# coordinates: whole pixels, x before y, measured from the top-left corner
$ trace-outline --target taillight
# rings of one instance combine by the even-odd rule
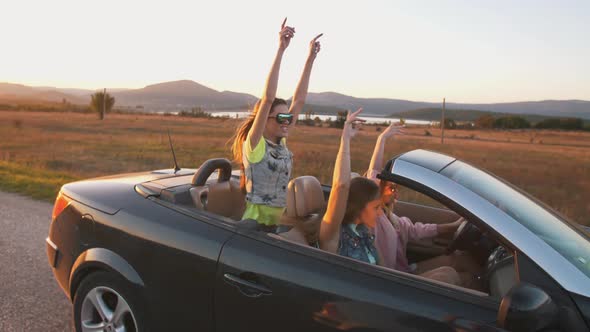
[[[69,205],[70,201],[67,197],[63,195],[61,191],[60,191],[56,199],[53,210],[52,215],[52,220],[53,220]]]

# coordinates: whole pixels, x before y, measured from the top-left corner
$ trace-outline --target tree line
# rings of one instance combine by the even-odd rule
[[[527,129],[531,128],[538,129],[581,130],[590,131],[590,124],[585,123],[583,119],[579,118],[565,117],[552,117],[533,123],[521,116],[515,115],[500,116],[486,115],[482,115],[473,122],[458,122],[451,118],[446,118],[443,126],[447,129],[470,129],[474,128],[487,129]],[[96,92],[91,97],[89,108],[82,106],[71,104],[64,99],[61,104],[57,103],[48,103],[25,105],[0,105],[4,109],[20,109],[34,111],[58,111],[65,107],[73,111],[79,111],[83,112],[92,111],[97,113],[100,120],[103,120],[104,116],[112,111],[115,104],[115,98],[108,93]],[[329,127],[342,128],[346,117],[346,111],[339,111],[335,120],[328,119],[323,122],[317,115],[314,119],[315,113],[310,108],[304,113],[306,118],[298,121],[301,125],[320,126],[324,123]],[[211,115],[198,106],[188,111],[183,111],[178,114],[182,116],[199,117],[211,117]]]
[[[482,115],[471,124],[467,125],[458,123],[449,118],[445,119],[445,128],[454,129],[472,127],[484,129],[526,129],[530,128],[539,129],[581,130],[590,130],[590,124],[585,124],[584,120],[580,118],[571,118],[567,117],[559,118],[557,117],[544,119],[535,123],[532,123],[522,116],[514,115],[496,117],[491,115]]]

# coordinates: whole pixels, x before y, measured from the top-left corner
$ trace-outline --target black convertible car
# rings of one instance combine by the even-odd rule
[[[416,201],[399,201],[395,209],[397,214],[420,222],[449,223],[461,216],[470,221],[462,224],[452,238],[438,238],[408,244],[408,256],[411,262],[458,250],[471,255],[481,266],[476,288],[464,288],[365,263],[337,255],[260,230],[254,220],[240,220],[244,206],[244,197],[239,187],[237,174],[226,159],[209,160],[196,170],[168,170],[112,176],[71,183],[63,186],[55,202],[49,234],[46,240],[48,260],[58,283],[73,303],[75,326],[78,331],[335,331],[587,331],[590,323],[590,243],[586,231],[531,197],[496,177],[452,157],[424,150],[414,150],[389,160],[378,178],[400,184]],[[318,211],[330,193],[330,187],[321,185],[312,176],[292,179],[288,189],[288,208],[302,218]]]

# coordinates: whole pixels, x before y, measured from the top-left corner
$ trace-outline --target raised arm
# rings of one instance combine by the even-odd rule
[[[315,59],[321,48],[320,42],[317,40],[324,34],[318,34],[310,43],[309,52],[303,71],[302,75],[300,79],[293,97],[292,103],[289,110],[290,113],[293,114],[294,119],[291,125],[294,125],[296,122],[299,114],[303,108],[307,96],[310,77],[313,64]]]
[[[403,128],[400,124],[396,123],[392,123],[378,136],[367,174],[367,176],[370,176],[372,171],[381,172],[383,165],[383,161],[384,149],[386,141],[389,137],[392,137],[397,134],[403,134]]]
[[[356,118],[362,109],[356,111],[348,114],[343,130],[338,153],[335,164],[331,191],[327,206],[327,209],[321,223],[319,240],[321,249],[335,253],[337,252],[340,235],[340,228],[344,217],[350,184],[351,177],[350,154],[350,140],[356,133],[355,125],[362,120]]]
[[[268,116],[270,112],[272,104],[276,96],[281,61],[284,53],[295,33],[295,29],[286,25],[286,17],[281,26],[279,47],[276,54],[269,74],[267,78],[264,91],[259,104],[259,108],[249,134],[251,146],[255,147],[262,137]]]

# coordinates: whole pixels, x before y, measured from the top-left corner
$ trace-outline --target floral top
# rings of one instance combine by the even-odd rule
[[[356,259],[372,264],[377,264],[378,258],[377,250],[374,243],[375,239],[374,235],[366,225],[362,224],[357,225],[355,224],[346,224],[342,226],[339,246],[338,251],[340,255]]]
[[[242,219],[253,219],[258,221],[258,223],[272,226],[277,224],[281,216],[286,205],[286,189],[290,179],[292,164],[292,153],[286,148],[286,139],[282,138],[279,144],[274,143],[264,138],[260,139],[256,147],[252,148],[249,135],[243,144],[244,157],[243,155],[244,173],[246,180],[246,208]]]

